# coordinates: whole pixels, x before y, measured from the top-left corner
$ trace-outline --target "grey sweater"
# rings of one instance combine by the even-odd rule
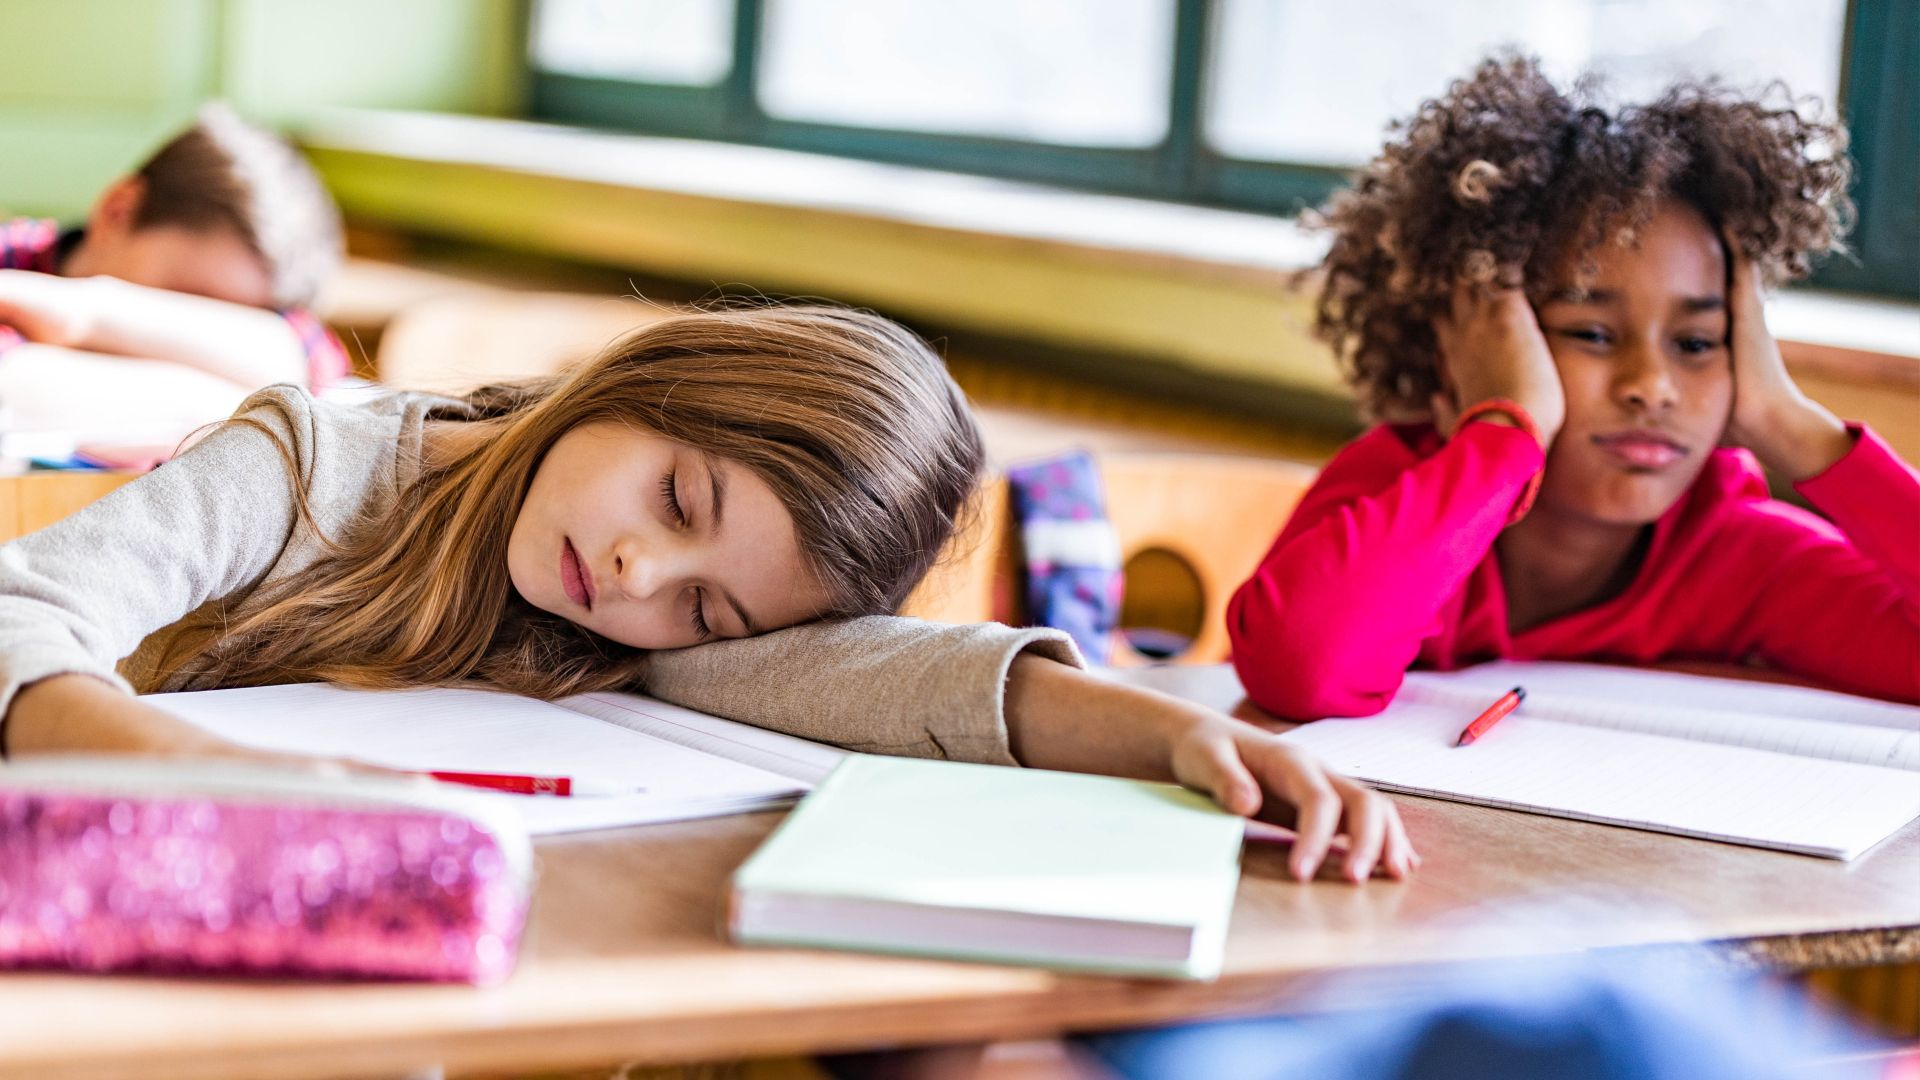
[[[176,459],[53,526],[0,547],[0,717],[23,686],[57,674],[84,673],[124,686],[161,654],[171,627],[206,604],[244,615],[251,597],[309,568],[324,551],[312,527],[296,522],[295,493],[280,451],[265,433],[240,424],[218,429]],[[1025,649],[1071,665],[1080,661],[1065,634],[991,624],[956,626],[895,617],[869,617],[795,627],[761,636],[651,654],[642,691],[690,708],[862,751],[1012,764],[1003,712],[1005,678],[1013,657]],[[238,412],[281,434],[307,483],[319,530],[335,536],[356,516],[383,513],[417,475],[428,414],[459,416],[460,403],[429,395],[397,393],[354,405],[318,401],[291,386],[256,393]],[[205,689],[177,677],[161,690]]]

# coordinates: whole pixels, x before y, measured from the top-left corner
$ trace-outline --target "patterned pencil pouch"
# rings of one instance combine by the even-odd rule
[[[488,984],[505,978],[512,966],[527,907],[532,865],[530,844],[517,814],[469,794],[396,780],[354,778],[349,781],[221,763],[73,758],[0,765],[0,967],[197,974],[423,980]]]

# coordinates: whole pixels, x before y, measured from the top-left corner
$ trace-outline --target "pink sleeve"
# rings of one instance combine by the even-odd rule
[[[323,322],[306,309],[290,308],[279,312],[299,339],[307,364],[309,391],[318,393],[337,383],[351,372],[351,361],[342,343]]]
[[[1430,458],[1416,461],[1392,430],[1376,429],[1334,458],[1253,575],[1229,601],[1228,626],[1236,669],[1251,699],[1270,712],[1295,719],[1371,715],[1390,702],[1425,639],[1439,631],[1441,610],[1486,556],[1529,480],[1543,466],[1544,454],[1530,435],[1505,425],[1473,421]]]
[[[1772,664],[1852,692],[1920,703],[1920,476],[1871,431],[1855,425],[1856,446],[1825,472],[1795,486],[1831,523],[1807,520],[1782,540],[1783,558],[1769,566],[1747,621],[1755,628],[1757,652]]]

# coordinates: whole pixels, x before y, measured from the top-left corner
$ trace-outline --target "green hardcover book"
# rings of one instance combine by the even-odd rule
[[[865,950],[1094,971],[1203,979],[1217,976],[1238,879],[1243,823],[1202,796],[1176,786],[1073,773],[857,755],[842,762],[734,876],[729,923],[739,942]]]

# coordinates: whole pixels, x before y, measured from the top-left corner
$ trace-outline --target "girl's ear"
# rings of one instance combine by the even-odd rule
[[[87,219],[87,232],[90,238],[112,239],[132,233],[146,194],[145,180],[136,174],[120,178],[109,185],[97,200]]]

